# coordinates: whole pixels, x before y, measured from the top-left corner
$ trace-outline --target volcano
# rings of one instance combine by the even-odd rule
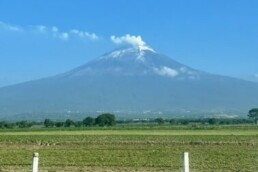
[[[224,76],[216,75],[197,70],[185,65],[181,64],[166,56],[158,53],[151,48],[146,46],[134,46],[121,48],[105,54],[85,64],[65,73],[59,75],[1,88],[0,91],[0,118],[5,119],[26,115],[33,119],[39,119],[51,114],[53,117],[57,114],[63,118],[77,114],[96,114],[100,112],[109,112],[114,113],[124,118],[156,116],[165,116],[170,117],[176,115],[189,117],[198,115],[213,114],[245,115],[249,109],[258,106],[258,84],[256,83]]]

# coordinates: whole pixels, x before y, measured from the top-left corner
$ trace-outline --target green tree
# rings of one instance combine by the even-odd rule
[[[3,126],[5,126],[5,128],[11,129],[15,128],[15,123],[7,123]]]
[[[65,127],[72,127],[70,126],[74,125],[74,123],[71,119],[67,119],[64,124]]]
[[[82,127],[83,126],[83,122],[81,121],[76,121],[75,123],[74,121],[74,126],[77,127]]]
[[[166,121],[162,118],[156,118],[155,121],[156,122],[160,125],[163,125],[165,122]]]
[[[47,127],[54,127],[55,123],[51,120],[49,119],[45,119],[44,122],[44,126]]]
[[[32,125],[33,124],[25,120],[22,121],[16,123],[16,125],[20,128],[30,128]]]
[[[8,123],[4,121],[1,121],[0,124],[0,128],[2,128],[2,129],[6,127],[4,126]]]
[[[218,123],[218,120],[214,118],[210,118],[208,121],[208,122],[210,125],[214,125]]]
[[[177,120],[176,119],[172,119],[168,122],[172,125],[176,125],[177,124]]]
[[[181,123],[183,125],[188,125],[189,124],[189,120],[185,119],[186,120],[182,120]]]
[[[93,126],[95,123],[95,119],[91,117],[86,117],[83,121],[83,125],[86,126]]]
[[[55,126],[58,127],[63,127],[64,126],[64,122],[55,122]]]
[[[255,123],[258,124],[258,108],[254,108],[250,110],[249,109],[248,117],[254,120]]]
[[[116,124],[116,120],[114,115],[109,113],[107,113],[99,115],[96,119],[96,124],[100,126],[114,126]]]

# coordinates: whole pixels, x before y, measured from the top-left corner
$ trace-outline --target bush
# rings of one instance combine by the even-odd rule
[[[95,119],[91,117],[88,117],[83,120],[83,125],[86,126],[91,126],[95,125]]]
[[[176,125],[178,123],[176,119],[172,119],[168,122],[172,125]]]
[[[107,113],[99,115],[96,119],[96,125],[103,126],[114,126],[116,124],[116,120],[114,115],[112,114]]]
[[[24,120],[24,121],[17,122],[16,125],[20,128],[30,128],[32,125],[32,123],[28,123],[30,122]]]
[[[48,119],[45,119],[44,124],[45,127],[53,127],[55,124],[52,120]]]
[[[208,122],[210,125],[214,125],[218,123],[218,120],[214,118],[212,118],[208,120]]]
[[[156,122],[160,125],[161,125],[165,123],[165,120],[162,118],[156,118],[155,121]]]
[[[57,127],[63,127],[64,126],[64,122],[56,122],[55,125]]]
[[[67,119],[64,123],[64,127],[72,127],[70,126],[74,125],[74,123],[71,119]]]

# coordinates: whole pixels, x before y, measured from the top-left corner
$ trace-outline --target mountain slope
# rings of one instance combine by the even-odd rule
[[[251,108],[258,105],[258,84],[228,77],[215,75],[210,74],[190,68],[175,61],[170,58],[160,54],[149,48],[135,47],[126,47],[106,54],[88,63],[68,72],[52,77],[24,83],[0,89],[0,116],[30,113],[37,114],[79,112],[115,111],[120,114],[125,114],[129,119],[131,113],[135,113],[140,114],[146,112],[164,114],[173,114],[177,113],[182,114],[229,113],[244,113]]]

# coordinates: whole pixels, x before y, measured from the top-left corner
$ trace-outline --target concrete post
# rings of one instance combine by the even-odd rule
[[[184,172],[189,172],[189,153],[188,152],[184,152]]]
[[[38,166],[39,158],[39,154],[38,153],[34,153],[33,156],[33,168],[32,172],[38,172]]]

